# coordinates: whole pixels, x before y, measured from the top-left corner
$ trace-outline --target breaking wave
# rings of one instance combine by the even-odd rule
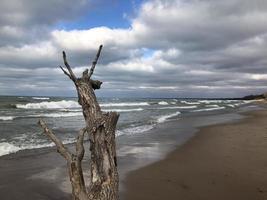
[[[131,135],[133,134],[145,132],[150,130],[155,126],[151,125],[141,125],[143,126],[139,126],[127,128],[121,130],[117,130],[116,132],[116,136],[127,135]]]
[[[104,103],[99,105],[102,107],[121,107],[126,106],[124,107],[129,106],[147,106],[151,105],[147,102],[126,102],[128,103],[124,102],[126,103]]]
[[[171,107],[167,107],[157,108],[161,110],[166,109],[193,109],[198,107],[196,106],[169,106]]]
[[[190,111],[193,112],[201,112],[208,111],[221,110],[226,108],[224,107],[218,107],[214,108],[209,108],[196,110]]]
[[[51,143],[38,144],[38,143],[38,141],[35,141],[37,144],[33,144],[17,145],[11,143],[5,142],[1,142],[0,145],[0,156],[1,156],[17,152],[22,150],[31,149],[36,149],[48,147],[52,147],[55,146],[54,143],[51,142]],[[75,138],[69,138],[65,140],[63,140],[63,144],[70,144],[75,142]]]
[[[37,115],[31,115],[27,117],[50,117],[52,118],[65,117],[82,116],[82,112],[78,113],[80,112],[71,112],[65,113],[67,112],[64,112],[60,113],[49,113]]]
[[[16,118],[13,116],[0,116],[0,120],[5,121],[10,121]]]
[[[32,99],[39,100],[49,100],[51,98],[47,97],[32,97]]]
[[[16,152],[22,149],[19,148],[21,147],[18,147],[12,144],[5,142],[1,142],[0,145],[0,156],[6,155],[12,153]]]
[[[221,106],[215,104],[213,104],[215,105],[211,104],[213,105],[206,105],[206,107],[217,108]]]
[[[180,102],[185,104],[192,105],[198,105],[202,103],[196,102],[192,102],[186,101],[182,101]]]
[[[145,109],[139,108],[136,108],[132,109],[105,109],[102,111],[108,112],[112,112],[110,111],[117,112],[127,112],[138,111],[142,111]]]
[[[69,100],[63,100],[61,101],[52,101],[50,102],[46,101],[38,103],[19,104],[16,104],[17,109],[18,108],[25,109],[54,109],[71,108],[77,108],[81,106],[77,103],[77,102]]]
[[[164,122],[170,118],[177,116],[181,114],[178,110],[177,112],[166,115],[160,116],[157,120],[158,123],[163,123]]]
[[[161,101],[157,103],[160,105],[168,105],[168,102],[164,101]]]
[[[226,106],[233,108],[237,107],[234,105],[236,104],[229,104]]]

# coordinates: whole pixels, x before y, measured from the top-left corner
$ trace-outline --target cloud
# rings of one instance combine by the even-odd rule
[[[55,28],[55,24],[61,21],[73,20],[91,6],[89,1],[80,0],[74,5],[72,1],[61,1],[51,0],[44,2],[26,0],[20,1],[10,0],[4,2],[0,9],[0,67],[1,73],[5,75],[1,81],[0,91],[8,91],[9,84],[17,78],[15,71],[20,75],[19,81],[27,77],[26,85],[37,85],[29,90],[33,92],[42,87],[47,88],[47,93],[55,94],[57,90],[52,85],[66,84],[68,80],[57,71],[56,75],[50,75],[57,66],[62,64],[61,51],[66,50],[69,61],[77,73],[81,73],[93,58],[99,45],[104,44],[103,52],[95,72],[95,77],[104,81],[103,90],[98,93],[104,95],[111,95],[110,90],[115,91],[114,95],[138,95],[191,97],[204,96],[241,96],[251,93],[264,92],[267,81],[267,74],[266,70],[267,60],[265,53],[267,49],[267,3],[261,0],[227,0],[223,1],[199,0],[176,0],[172,1],[162,0],[144,1],[131,19],[130,28],[113,28],[102,26],[81,30],[77,29],[67,30]],[[29,74],[28,70],[33,70],[34,74]],[[42,81],[35,77],[40,77],[46,81]],[[9,13],[13,13],[12,18]],[[70,89],[71,84],[67,84]]]
[[[0,24],[3,25],[19,26],[26,27],[36,25],[52,25],[56,22],[63,20],[68,20],[76,17],[79,13],[88,8],[89,1],[85,0],[78,0],[74,2],[70,0],[48,0],[44,1],[26,0],[1,0],[0,17]]]
[[[90,3],[88,0],[78,0],[74,3],[70,0],[48,0],[44,1],[28,0],[2,0],[0,10],[0,37],[1,39],[0,46],[9,45],[13,45],[20,46],[27,43],[37,42],[41,40],[48,39],[49,32],[54,25],[63,21],[73,20],[89,9]]]

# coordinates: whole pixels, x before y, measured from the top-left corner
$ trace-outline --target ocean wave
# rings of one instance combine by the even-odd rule
[[[161,101],[157,103],[160,105],[168,105],[168,102],[164,101]]]
[[[199,112],[210,111],[221,110],[226,108],[224,107],[218,107],[214,108],[209,108],[196,110],[190,111],[193,112]]]
[[[145,109],[141,108],[136,108],[132,109],[105,109],[102,111],[108,112],[112,112],[110,111],[117,112],[127,112],[138,111],[142,111]]]
[[[225,100],[226,103],[229,103],[240,102],[240,100]]]
[[[116,135],[117,136],[125,135],[129,135],[145,132],[150,130],[155,126],[151,125],[141,125],[143,126],[138,126],[134,127],[126,128],[122,130],[117,130]]]
[[[39,100],[49,100],[51,98],[47,97],[32,97],[32,99]]]
[[[70,108],[72,109],[63,108],[58,110],[61,110],[59,111],[66,112],[82,112],[82,108],[78,109],[74,109]]]
[[[166,107],[156,108],[161,110],[166,109],[193,109],[198,107],[196,106],[169,106],[171,107]]]
[[[227,104],[228,107],[234,108],[237,107],[233,104]]]
[[[6,142],[1,142],[0,145],[0,156],[6,155],[8,154],[15,153],[22,150],[33,149],[38,149],[47,147],[51,147],[55,146],[55,144],[51,142],[52,143],[48,143],[38,144],[38,141],[34,141],[33,143],[18,145],[19,144],[14,144]],[[63,144],[70,144],[75,142],[77,140],[74,138],[69,138],[64,140],[63,139]]]
[[[0,120],[5,121],[10,121],[16,118],[15,116],[0,116]]]
[[[177,112],[166,115],[160,116],[157,120],[158,123],[163,123],[164,122],[170,118],[177,116],[181,114],[178,110]]]
[[[131,106],[147,106],[151,105],[147,102],[126,102],[124,103],[103,103],[99,105],[102,107],[121,107],[126,106],[124,107]]]
[[[213,105],[206,105],[206,107],[217,108],[221,106],[215,104],[213,104],[215,105],[211,104]]]
[[[6,155],[12,153],[16,152],[22,149],[19,148],[21,147],[18,147],[12,144],[5,142],[1,142],[0,145],[0,156]]]
[[[27,109],[65,109],[78,108],[82,107],[78,104],[78,102],[70,100],[64,100],[60,101],[54,101],[48,102],[50,101],[45,101],[38,103],[19,104],[16,104],[16,108]],[[147,106],[151,105],[147,102],[123,102],[121,103],[103,103],[99,105],[102,107],[122,107],[141,106]],[[73,110],[69,110],[67,111],[71,111]]]
[[[16,104],[17,109],[18,108],[25,109],[54,109],[71,108],[77,108],[81,106],[77,103],[77,102],[69,100],[63,100],[61,101],[52,101],[50,102],[46,101],[38,103],[19,104]]]
[[[27,117],[49,117],[53,118],[64,117],[71,117],[78,116],[82,116],[82,111],[81,113],[75,112],[77,113],[73,112],[64,112],[60,113],[50,113],[35,115],[30,115]]]
[[[224,104],[231,103],[245,102],[246,101],[236,100],[199,100],[200,103],[209,104],[224,103]]]
[[[197,102],[192,102],[186,101],[182,101],[180,102],[185,104],[192,105],[199,105],[201,103]]]

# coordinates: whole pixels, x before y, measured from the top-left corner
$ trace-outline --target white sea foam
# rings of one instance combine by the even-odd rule
[[[47,97],[32,97],[32,99],[39,100],[49,100],[51,98]]]
[[[199,105],[201,103],[197,102],[192,102],[186,101],[182,101],[180,102],[185,104],[192,105]]]
[[[56,145],[52,142],[48,143],[42,143],[41,145],[42,140],[33,140],[33,141],[27,144],[27,142],[19,147],[20,149],[18,150],[34,149],[44,148],[47,147],[52,147]],[[75,142],[77,140],[74,138],[67,138],[62,141],[64,145],[65,144],[70,144]]]
[[[231,103],[238,102],[241,100],[199,100],[200,103],[209,104],[215,103],[213,104],[220,103]]]
[[[119,130],[116,132],[116,136],[126,135],[130,135],[140,133],[151,130],[154,126],[152,125],[143,125],[141,126],[133,127],[122,129],[124,130]]]
[[[243,100],[224,100],[224,102],[229,103],[234,103],[242,101]]]
[[[116,112],[129,112],[138,111],[142,111],[145,109],[141,108],[134,108],[132,109],[105,109],[102,111],[109,112],[113,111]]]
[[[99,105],[102,107],[122,107],[126,106],[124,107],[131,106],[149,106],[149,103],[147,102],[126,102],[124,103],[103,103]]]
[[[20,150],[20,148],[12,144],[6,142],[2,142],[1,144],[0,142],[0,156],[6,155],[12,153],[16,152]]]
[[[31,149],[36,149],[48,147],[52,147],[55,146],[53,142],[49,143],[38,144],[38,140],[36,140],[32,142],[33,143],[19,145],[17,144],[13,144],[6,142],[1,142],[0,145],[0,156],[1,156],[17,152],[22,150]],[[63,144],[70,144],[75,142],[75,138],[70,138],[63,140]]]
[[[161,101],[157,103],[160,105],[168,105],[168,102],[164,101]]]
[[[233,104],[227,104],[228,108],[229,107],[235,108],[236,106]]]
[[[224,107],[219,107],[215,108],[209,108],[196,110],[190,111],[193,112],[199,112],[208,111],[221,110],[226,108]]]
[[[62,108],[64,109],[60,109],[60,111],[65,112],[82,112],[82,111],[81,107],[80,109],[70,109]]]
[[[50,102],[46,101],[38,103],[19,104],[16,105],[17,108],[28,109],[54,109],[71,108],[77,108],[81,106],[75,101],[68,100],[63,100],[61,101],[52,101]]]
[[[160,116],[157,120],[158,123],[162,123],[166,121],[167,119],[177,116],[181,114],[178,110],[177,112],[166,115]]]
[[[208,104],[215,103],[222,103],[222,100],[199,100],[200,103]]]
[[[77,113],[73,112],[64,112],[60,113],[49,113],[37,115],[31,115],[28,117],[49,117],[53,118],[64,117],[71,117],[78,116],[82,116],[82,111],[81,113],[75,112]]]
[[[13,116],[0,116],[0,120],[5,121],[10,121],[16,118]]]
[[[38,103],[19,104],[16,105],[17,108],[28,109],[67,109],[74,108],[78,108],[82,107],[78,104],[78,102],[70,100],[64,100],[60,101],[50,101],[52,102],[46,101]],[[147,106],[150,104],[147,102],[126,102],[124,103],[104,103],[99,105],[102,107],[118,107],[143,106]],[[68,110],[71,111],[73,110]]]
[[[221,106],[214,104],[216,105],[213,104],[211,105],[206,105],[206,107],[217,108]]]
[[[169,106],[171,107],[168,107],[156,108],[162,110],[165,109],[193,109],[198,107],[196,106]]]
[[[246,105],[247,104],[252,103],[255,101],[253,100],[247,100],[243,101],[237,101],[240,103],[235,103],[231,105],[235,105],[233,106],[238,107],[242,105]]]

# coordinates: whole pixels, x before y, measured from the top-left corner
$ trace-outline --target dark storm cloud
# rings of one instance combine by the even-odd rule
[[[42,40],[47,39],[52,26],[59,22],[70,20],[74,19],[81,14],[86,10],[88,10],[89,4],[89,0],[79,0],[74,2],[70,0],[47,0],[43,1],[37,0],[2,0],[0,8],[0,46],[7,45],[23,45],[23,43],[27,43],[34,42]]]

